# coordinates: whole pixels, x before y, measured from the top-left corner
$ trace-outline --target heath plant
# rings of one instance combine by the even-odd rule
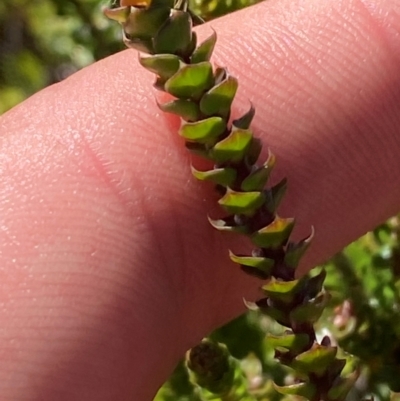
[[[344,370],[346,359],[338,356],[338,350],[327,335],[318,341],[314,327],[330,298],[324,287],[325,271],[297,278],[296,268],[310,244],[314,233],[299,242],[291,242],[291,234],[295,225],[295,218],[278,216],[277,210],[285,194],[287,183],[285,178],[271,187],[267,184],[277,159],[271,151],[266,160],[258,160],[264,144],[252,133],[251,124],[256,109],[252,106],[243,116],[233,116],[231,107],[238,88],[238,80],[224,67],[214,67],[210,61],[218,35],[214,31],[203,43],[198,43],[194,26],[203,21],[189,9],[187,0],[115,0],[105,12],[108,17],[119,22],[123,29],[123,38],[126,45],[140,52],[139,63],[155,75],[154,88],[168,94],[171,100],[157,104],[162,111],[180,116],[181,123],[178,134],[184,138],[187,150],[209,161],[212,167],[204,172],[191,167],[193,176],[199,180],[212,182],[220,197],[221,218],[208,220],[216,230],[236,233],[248,237],[255,248],[249,256],[229,252],[229,258],[246,273],[263,280],[262,289],[264,297],[248,305],[271,318],[285,328],[282,335],[269,335],[267,341],[275,348],[275,358],[291,372],[291,381],[285,385],[275,385],[275,391],[289,398],[300,396],[313,401],[343,401],[359,375],[357,369],[349,373]],[[203,399],[238,400],[258,400],[244,388],[237,367],[223,346],[208,340],[188,352],[187,363],[191,378],[203,391]]]

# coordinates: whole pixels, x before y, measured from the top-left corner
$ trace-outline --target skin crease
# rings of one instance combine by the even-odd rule
[[[243,240],[217,233],[208,225],[206,214],[219,215],[212,187],[197,182],[190,176],[190,159],[175,131],[177,120],[162,115],[155,106],[151,75],[139,67],[136,52],[129,50],[102,61],[37,94],[0,118],[0,189],[0,392],[2,401],[150,400],[183,353],[211,330],[244,310],[242,298],[256,299],[261,282],[244,276],[228,259],[226,250],[240,251],[249,247]],[[317,234],[302,268],[302,272],[333,255],[336,251],[399,210],[400,198],[400,50],[400,0],[272,0],[211,23],[219,37],[214,59],[217,64],[226,65],[241,83],[233,114],[240,115],[252,101],[258,111],[252,129],[279,158],[274,180],[287,175],[290,189],[279,215],[297,217],[296,239],[306,235],[313,224]],[[209,24],[200,28],[201,37],[211,32]]]

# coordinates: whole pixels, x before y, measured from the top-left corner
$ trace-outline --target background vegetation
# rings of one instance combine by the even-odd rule
[[[349,366],[356,364],[361,374],[348,398],[352,400],[364,399],[371,395],[378,400],[400,400],[400,368],[400,217],[396,216],[346,248],[323,266],[328,272],[326,285],[332,295],[331,303],[317,326],[320,336],[327,335],[340,346]],[[101,11],[102,2],[98,0],[3,0],[0,4],[0,114],[44,87],[61,80],[83,67],[124,48],[121,42],[119,27],[104,18]],[[224,343],[237,364],[235,369],[244,376],[254,400],[278,400],[284,397],[275,391],[272,381],[282,384],[291,382],[290,372],[277,364],[273,358],[273,351],[266,338],[267,333],[278,334],[282,332],[281,326],[254,312],[250,312],[211,334],[212,339]],[[156,401],[199,401],[209,399],[220,400],[191,383],[184,364],[180,363],[175,372],[157,395]],[[208,20],[261,0],[191,0],[191,8]]]

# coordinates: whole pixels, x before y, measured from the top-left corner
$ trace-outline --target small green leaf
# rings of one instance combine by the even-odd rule
[[[200,108],[203,113],[207,116],[218,115],[224,118],[228,118],[230,111],[231,106],[238,87],[238,83],[237,79],[232,76],[229,75],[220,83],[216,85],[203,95],[200,102]]]
[[[194,102],[190,100],[182,99],[175,99],[175,100],[161,104],[158,103],[158,106],[162,111],[178,115],[185,121],[198,121],[201,114],[198,105]]]
[[[298,383],[287,386],[279,386],[274,383],[274,387],[277,392],[284,395],[294,395],[298,396],[303,397],[308,400],[310,400],[314,398],[316,391],[316,389],[314,385],[310,383],[302,382],[303,383]]]
[[[295,222],[293,218],[282,218],[276,217],[272,223],[253,234],[251,239],[255,245],[265,248],[277,248],[285,245],[294,227]]]
[[[195,122],[187,122],[183,123],[178,133],[184,138],[189,141],[201,143],[214,143],[217,138],[225,131],[226,125],[223,119],[219,117],[211,117],[206,119]]]
[[[270,152],[267,160],[262,167],[256,169],[247,176],[243,181],[240,188],[244,191],[251,191],[262,190],[265,186],[268,180],[272,170],[275,164],[276,157]]]
[[[186,12],[174,9],[169,9],[169,19],[162,25],[158,25],[158,31],[154,38],[154,45],[155,53],[160,54],[164,53],[168,54],[185,55],[192,42],[192,22],[189,14]]]
[[[162,80],[166,81],[177,72],[180,66],[180,61],[179,57],[174,55],[168,54],[160,54],[151,56],[147,57],[139,57],[139,61],[142,66],[148,70],[158,75]]]
[[[242,234],[246,234],[248,230],[247,227],[243,226],[239,226],[234,223],[231,216],[228,216],[230,217],[215,220],[208,217],[209,222],[213,227],[219,231],[233,232],[236,233]]]
[[[179,98],[196,99],[200,97],[203,93],[212,87],[213,83],[213,76],[212,67],[209,62],[205,62],[193,65],[187,65],[183,67],[165,83],[165,90],[169,93]]]
[[[203,19],[199,16],[193,12],[188,8],[187,11],[190,15],[192,19],[194,27],[195,26],[201,25],[205,23],[205,20]],[[174,4],[173,2],[172,7]]]
[[[312,226],[312,230],[310,235],[297,243],[290,242],[287,247],[284,261],[287,266],[294,268],[298,266],[299,262],[309,247],[314,236],[314,229]]]
[[[326,277],[326,273],[325,269],[322,269],[319,273],[312,277],[308,278],[304,277],[305,281],[305,290],[309,298],[315,298],[322,290],[324,281]]]
[[[269,345],[276,349],[281,350],[289,351],[292,353],[297,354],[303,350],[305,346],[309,343],[310,339],[308,335],[304,333],[296,334],[290,333],[288,334],[284,334],[279,336],[269,335],[267,337],[267,341]]]
[[[252,140],[253,136],[250,130],[236,130],[231,132],[229,136],[215,144],[213,148],[211,153],[215,161],[219,163],[228,162],[237,162],[243,159],[244,155],[250,144]]]
[[[263,292],[271,299],[280,301],[287,304],[291,303],[301,288],[302,280],[284,281],[279,281],[274,278],[272,278],[266,285],[262,286]]]
[[[251,268],[249,272],[250,274],[253,272],[255,276],[264,279],[268,278],[273,267],[275,262],[273,259],[269,259],[264,257],[242,256],[238,256],[229,251],[229,255],[232,261],[241,265],[247,267]]]
[[[324,374],[329,367],[334,361],[337,353],[337,347],[331,347],[333,346],[326,347],[315,343],[311,349],[304,352],[299,355],[294,359],[290,365],[293,369],[302,373],[307,374],[313,373],[320,376],[320,375]]]
[[[329,293],[325,292],[319,295],[315,298],[309,301],[305,304],[301,305],[295,309],[290,313],[291,320],[299,324],[304,323],[308,323],[312,324],[316,322],[320,317],[330,298]]]
[[[232,123],[233,126],[242,129],[248,129],[250,126],[255,114],[255,109],[253,105],[251,103],[251,106],[248,112],[246,112],[243,116],[238,119],[234,120]]]
[[[275,213],[279,206],[286,192],[287,186],[287,179],[283,178],[280,182],[267,191],[266,195],[267,197],[266,207],[271,213]]]
[[[264,197],[262,192],[238,192],[231,190],[229,187],[226,193],[218,202],[228,213],[237,214],[252,215],[256,209],[258,209],[264,202]]]
[[[191,64],[195,64],[206,61],[209,61],[213,52],[217,38],[216,32],[214,31],[212,35],[209,37],[196,48],[193,53],[191,57]]]
[[[233,184],[236,178],[236,170],[228,167],[224,168],[219,168],[208,171],[200,171],[196,170],[192,165],[191,169],[193,176],[199,180],[210,181],[214,182],[216,184],[221,185],[227,187]]]
[[[156,35],[160,28],[168,19],[169,15],[169,9],[166,7],[160,7],[147,10],[138,8],[131,8],[129,16],[127,21],[123,25],[125,33],[134,41],[136,37],[142,39],[147,38],[149,39]]]

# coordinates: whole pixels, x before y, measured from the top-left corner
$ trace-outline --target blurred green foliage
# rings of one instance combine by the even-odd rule
[[[67,1],[49,0],[1,0],[0,5],[0,113],[2,113],[44,87],[62,80],[81,68],[124,48],[120,38],[120,28],[115,24],[111,24],[102,14],[101,4],[100,0],[71,0]]]
[[[125,48],[121,40],[121,33],[118,24],[112,23],[103,16],[102,8],[108,4],[107,0],[1,0],[0,5],[0,114],[12,107],[44,87],[60,81],[80,69],[98,60]],[[206,19],[211,19],[262,0],[191,0],[191,8]]]
[[[378,401],[400,401],[400,376],[400,217],[396,216],[352,244],[323,266],[328,273],[326,286],[332,295],[330,304],[318,324],[318,331],[321,336],[327,335],[341,347],[343,355],[350,365],[358,364],[361,374],[349,396],[349,400],[364,399],[371,395]],[[60,81],[81,68],[122,49],[120,29],[117,24],[111,23],[102,15],[102,7],[105,3],[98,0],[3,0],[0,4],[0,113],[4,112],[47,85]],[[266,333],[281,334],[283,328],[265,316],[250,311],[212,334],[210,338],[226,345],[231,355],[238,363],[234,365],[247,380],[249,391],[256,400],[278,401],[284,398],[274,390],[273,381],[280,385],[291,383],[291,372],[276,363],[273,357],[273,350],[266,340]],[[192,384],[182,361],[170,379],[160,390],[155,401],[205,401],[204,392]],[[191,0],[191,8],[208,20],[254,3],[261,0]],[[224,399],[213,397],[216,401]]]

